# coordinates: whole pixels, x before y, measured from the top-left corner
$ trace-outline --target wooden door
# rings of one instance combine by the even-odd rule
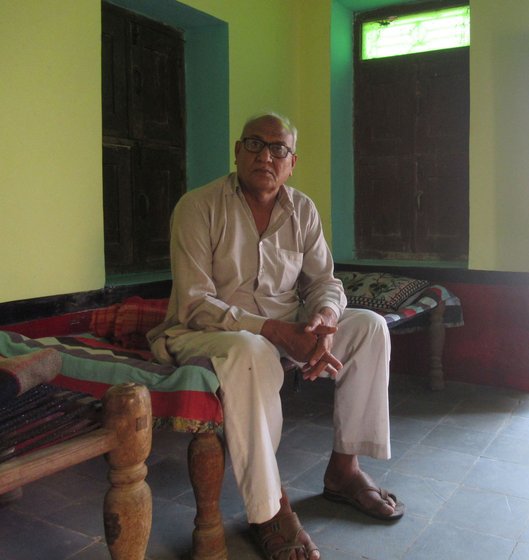
[[[105,253],[107,272],[129,272],[169,268],[169,227],[170,215],[177,200],[185,191],[185,132],[183,38],[179,32],[161,24],[107,4],[103,4],[102,65],[104,204],[105,230]]]
[[[433,52],[362,61],[357,60],[355,68],[354,132],[355,150],[355,227],[357,251],[360,258],[465,261],[468,254],[468,145],[469,123],[469,48],[457,48]]]
[[[357,249],[360,257],[380,257],[412,252],[414,223],[410,218],[413,209],[414,173],[413,165],[414,121],[410,116],[414,115],[414,92],[415,88],[413,68],[399,60],[379,59],[355,72],[355,116],[354,127],[355,149],[355,216]]]
[[[468,206],[469,108],[469,48],[450,50],[426,56],[417,64],[416,118],[415,129],[415,157],[417,173],[414,192],[416,211],[415,236],[417,253],[426,257],[433,256],[448,260],[466,260],[468,253]]]

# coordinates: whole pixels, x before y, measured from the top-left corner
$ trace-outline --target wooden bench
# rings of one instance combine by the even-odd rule
[[[114,400],[113,394],[123,385],[112,386],[111,378],[122,375],[119,379],[150,376],[164,384],[160,392],[155,382],[149,389],[142,387],[149,397],[149,422],[141,421],[148,429],[150,447],[153,419],[159,424],[167,424],[174,430],[193,434],[188,447],[188,470],[196,501],[196,513],[192,538],[192,560],[224,560],[228,558],[220,506],[220,497],[225,467],[225,450],[220,434],[222,427],[222,409],[216,393],[218,381],[212,369],[204,362],[176,367],[149,363],[147,351],[135,351],[81,336],[49,337],[30,339],[13,331],[0,331],[0,355],[12,356],[44,348],[53,348],[61,353],[63,373],[53,380],[53,384],[69,391],[81,391],[102,399],[107,411]],[[22,480],[23,484],[113,449],[117,442],[113,427],[115,422],[108,413],[103,417],[108,418],[101,429],[87,436],[82,436],[72,449],[59,444],[56,459],[51,460],[47,451],[38,452],[34,459],[37,466],[33,466],[33,454],[10,461],[0,493],[4,493],[17,487],[17,473],[23,466],[27,471]],[[145,478],[146,468],[136,463],[124,464],[113,459],[120,452],[117,448],[109,453],[111,482],[122,492],[116,496],[134,501],[134,494],[123,485],[119,477],[128,476],[129,470],[134,479],[127,487],[134,489],[139,482],[138,476]],[[135,556],[121,550],[121,542],[129,539],[122,537],[113,542],[116,515],[105,506],[105,533],[110,536],[109,548],[115,560],[128,560],[143,559],[143,552]],[[133,544],[134,552],[141,546]],[[126,387],[136,385],[129,382]]]
[[[152,499],[150,489],[145,480],[147,469],[145,462],[150,452],[152,431],[150,397],[146,387],[130,383],[115,386],[109,389],[103,397],[100,423],[94,418],[93,429],[79,436],[10,458],[0,464],[0,495],[16,494],[24,485],[90,459],[104,454],[109,466],[110,487],[104,499],[103,512],[106,541],[112,560],[143,560],[151,528],[152,512]],[[81,396],[77,402],[69,391],[51,392],[51,399],[67,401],[69,407],[87,397]],[[15,399],[2,408],[4,415],[17,404]],[[47,437],[64,437],[59,433],[47,432]],[[40,425],[40,429],[46,431],[46,423]],[[41,389],[46,386],[37,386],[35,390]],[[5,439],[6,434],[3,429],[2,434]],[[93,414],[95,408],[89,407]]]
[[[384,316],[391,334],[396,335],[405,334],[425,329],[428,333],[429,364],[428,377],[431,390],[440,390],[444,388],[443,355],[446,328],[463,326],[463,317],[460,300],[443,286],[425,280],[383,272],[364,272],[352,270],[339,270],[335,274],[342,281],[347,299],[348,307],[370,309]]]

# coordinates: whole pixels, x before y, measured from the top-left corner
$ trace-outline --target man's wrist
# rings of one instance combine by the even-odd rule
[[[268,319],[263,323],[260,334],[266,338],[266,339],[275,344],[277,341],[277,336],[278,326],[279,321],[272,319]]]
[[[335,311],[331,307],[325,306],[319,310],[319,313],[329,319],[334,326],[336,325],[338,321],[338,317]]]

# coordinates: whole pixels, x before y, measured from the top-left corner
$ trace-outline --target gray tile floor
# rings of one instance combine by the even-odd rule
[[[326,560],[527,560],[529,556],[529,394],[463,384],[449,384],[444,392],[432,393],[423,387],[423,380],[406,376],[393,376],[390,389],[391,401],[393,459],[385,462],[364,459],[363,466],[378,482],[396,493],[407,505],[407,514],[399,522],[388,524],[364,517],[347,506],[328,502],[321,497],[322,477],[330,451],[332,382],[303,383],[301,392],[294,393],[289,383],[284,390],[284,435],[278,456],[283,479],[296,511]],[[105,461],[99,458],[27,486],[21,499],[0,510],[0,560],[99,560],[109,558],[104,542],[101,509],[102,499],[107,487]],[[155,434],[148,475],[154,501],[153,527],[147,553],[148,560],[188,559],[195,504],[186,473],[187,435],[162,431]],[[228,460],[222,498],[222,506],[231,560],[249,560],[262,558],[247,530],[242,503],[238,495]]]

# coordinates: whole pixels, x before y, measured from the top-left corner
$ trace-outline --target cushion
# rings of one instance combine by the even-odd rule
[[[121,304],[115,304],[108,307],[92,310],[89,330],[96,336],[110,339],[113,338],[116,319],[119,308]]]
[[[384,313],[389,313],[395,311],[415,297],[425,288],[429,285],[429,281],[393,275],[388,273],[363,273],[351,271],[336,272],[336,277],[342,280],[349,307],[365,308]]]
[[[125,300],[121,303],[105,308],[94,310],[92,314],[90,330],[96,336],[107,338],[119,344],[125,348],[132,348],[145,349],[149,347],[145,336],[148,331],[160,324],[164,320],[168,304],[168,299],[144,299],[138,296],[134,296]]]
[[[40,384],[49,382],[57,376],[61,371],[62,362],[60,353],[51,348],[48,348],[12,357],[0,357],[0,406]]]
[[[162,323],[165,318],[168,304],[168,299],[144,299],[140,297],[132,297],[125,300],[120,307],[117,314],[115,325],[114,340],[126,348],[140,348],[148,346],[145,336],[148,331]]]

